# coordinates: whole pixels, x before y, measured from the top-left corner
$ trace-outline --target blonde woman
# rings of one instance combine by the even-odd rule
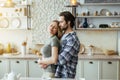
[[[57,20],[53,20],[49,26],[48,27],[48,31],[50,34],[50,38],[47,44],[44,45],[41,50],[42,55],[42,59],[40,60],[39,58],[38,64],[43,68],[44,68],[43,76],[41,77],[45,78],[49,78],[54,77],[54,75],[56,68],[55,70],[55,65],[57,62],[58,58],[58,54],[60,47],[60,41],[59,40],[61,35],[61,31],[59,26],[59,22]]]

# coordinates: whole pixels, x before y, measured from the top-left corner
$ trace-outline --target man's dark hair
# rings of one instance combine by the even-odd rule
[[[75,17],[70,13],[72,12],[66,11],[62,12],[58,15],[60,16],[64,16],[65,21],[68,23],[69,20],[70,22],[70,27],[71,25],[72,29],[75,24]]]

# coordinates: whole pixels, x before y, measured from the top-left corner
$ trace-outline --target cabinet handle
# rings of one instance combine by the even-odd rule
[[[21,63],[18,61],[16,61],[16,63]]]
[[[93,62],[91,61],[88,63],[93,64]]]
[[[1,59],[0,62],[1,63],[2,63]]]
[[[39,62],[35,61],[33,62],[37,63]]]
[[[112,62],[108,62],[108,64],[112,64]]]

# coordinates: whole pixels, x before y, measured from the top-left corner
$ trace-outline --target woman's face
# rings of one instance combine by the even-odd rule
[[[48,31],[51,35],[55,35],[58,31],[58,26],[56,22],[51,22],[51,23],[48,27]]]

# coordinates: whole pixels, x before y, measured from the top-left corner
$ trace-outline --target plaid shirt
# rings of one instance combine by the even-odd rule
[[[80,48],[80,42],[78,38],[79,37],[77,37],[75,32],[71,32],[71,33],[66,34],[62,37],[61,42],[61,49],[59,55],[58,62],[56,70],[55,77],[60,78],[74,78],[76,74],[76,68],[78,60],[78,55]]]

